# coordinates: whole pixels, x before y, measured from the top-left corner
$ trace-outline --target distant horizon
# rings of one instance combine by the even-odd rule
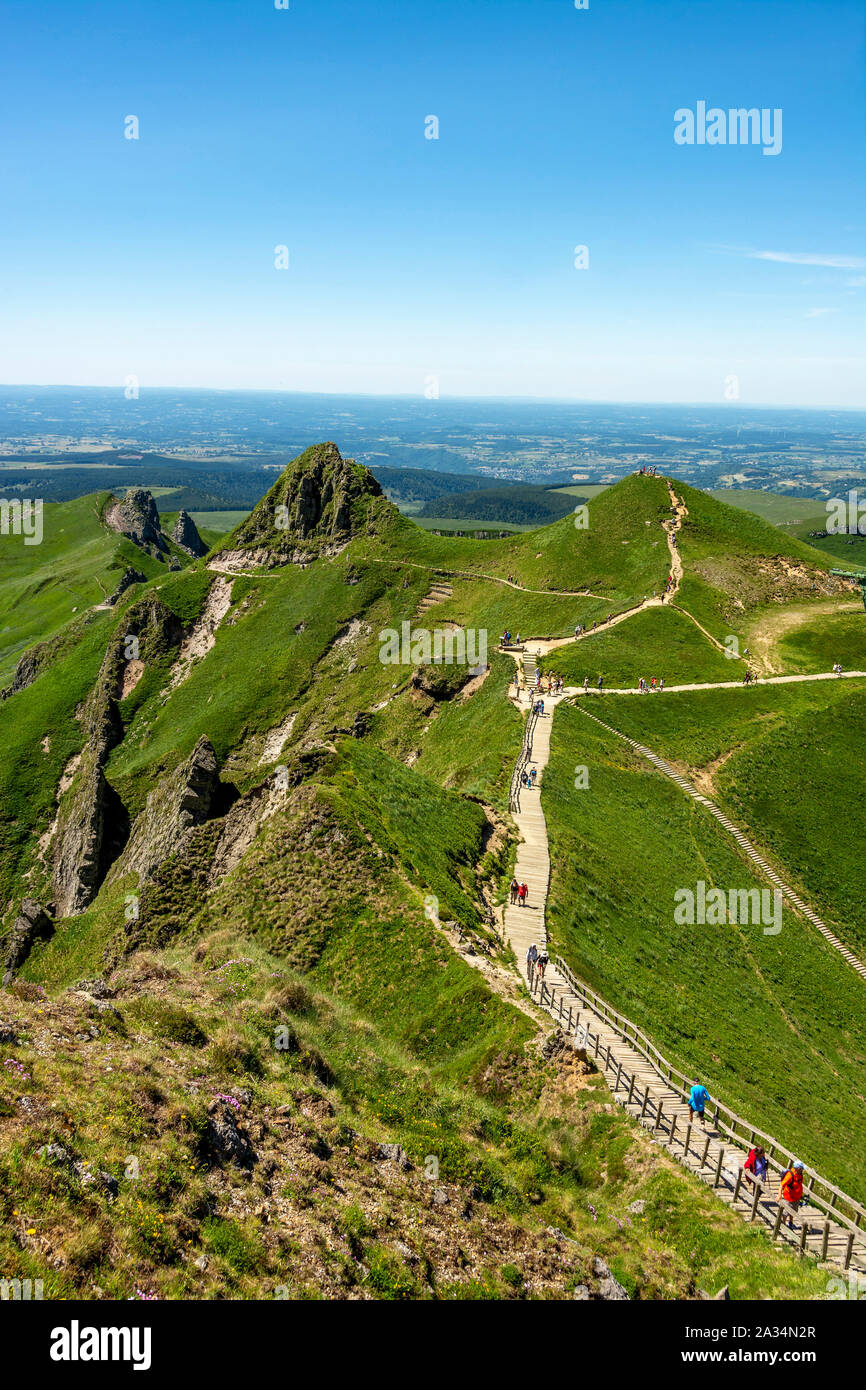
[[[397,400],[424,403],[434,408],[439,404],[450,402],[498,402],[508,404],[543,404],[573,406],[618,406],[640,408],[695,408],[731,412],[754,410],[781,412],[866,414],[866,405],[823,404],[790,404],[772,402],[735,400],[731,401],[617,398],[566,396],[443,393],[434,398],[407,391],[314,390],[288,387],[183,385],[152,384],[140,387],[138,399],[150,392],[160,392],[268,395],[375,400]],[[116,383],[34,382],[15,382],[1,381],[0,390],[112,391],[123,395],[123,386]]]

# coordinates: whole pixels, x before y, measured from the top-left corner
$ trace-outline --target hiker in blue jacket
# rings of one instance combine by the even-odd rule
[[[705,1086],[699,1082],[699,1078],[695,1077],[690,1091],[689,1102],[689,1108],[692,1115],[699,1118],[702,1126],[705,1126],[705,1107],[710,1098],[709,1093]]]

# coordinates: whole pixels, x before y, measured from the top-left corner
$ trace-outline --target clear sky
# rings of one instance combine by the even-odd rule
[[[35,383],[184,385],[422,394],[433,376],[442,395],[530,395],[628,401],[722,401],[732,375],[744,404],[866,405],[863,304],[866,293],[866,180],[864,176],[864,6],[861,0],[591,0],[584,11],[569,0],[290,0],[287,11],[263,0],[4,0],[0,28],[0,381]],[[783,109],[782,150],[766,156],[760,146],[675,144],[674,112],[709,106]],[[576,245],[589,247],[589,269],[574,268]],[[129,115],[140,120],[140,139],[123,138]],[[289,247],[289,269],[273,266],[278,245]],[[438,117],[439,139],[425,139],[426,117]]]

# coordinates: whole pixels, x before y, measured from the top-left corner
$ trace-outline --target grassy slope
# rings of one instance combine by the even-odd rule
[[[588,503],[589,523],[587,529],[576,529],[571,516],[536,531],[485,542],[429,535],[409,520],[394,513],[389,516],[378,541],[370,541],[370,554],[387,553],[430,566],[485,573],[503,578],[510,574],[521,584],[528,588],[597,591],[617,610],[634,602],[636,595],[664,587],[668,554],[659,524],[669,513],[669,497],[663,479],[628,477]]]
[[[866,778],[861,759],[851,754],[866,738],[862,682],[677,695],[675,708],[617,710],[616,726],[661,753],[695,768],[704,767],[733,750],[717,775],[715,796],[745,831],[781,865],[780,872],[859,955],[866,955],[866,935],[862,914],[862,808],[866,794]]]
[[[617,688],[637,686],[639,677],[663,677],[667,685],[697,681],[712,682],[736,679],[743,669],[742,663],[728,659],[712,645],[687,617],[670,607],[645,610],[605,633],[603,629],[571,646],[552,651],[542,662],[542,668],[564,677],[567,685],[582,684],[586,675],[593,686],[601,674],[606,685]]]
[[[728,507],[705,492],[678,483],[678,490],[689,510],[678,542],[686,572],[677,601],[721,641],[730,633],[742,635],[744,626],[754,614],[774,603],[825,601],[830,588],[826,574],[832,562],[818,551],[789,536],[752,513]],[[800,568],[800,578],[786,575],[786,565]]]
[[[551,834],[552,887],[548,919],[554,944],[587,982],[649,1032],[658,1046],[687,1072],[699,1071],[710,1090],[784,1142],[802,1149],[804,1157],[861,1199],[866,1195],[860,1155],[866,1135],[866,1095],[864,1091],[866,996],[861,981],[819,935],[786,910],[780,935],[765,936],[759,926],[676,926],[673,919],[675,889],[695,886],[699,879],[725,889],[760,886],[734,844],[703,809],[621,743],[573,709],[558,710],[552,755],[541,792]],[[574,790],[574,768],[589,767],[589,788]],[[616,724],[621,704],[606,716]]]
[[[33,643],[45,640],[73,619],[73,608],[80,610],[100,602],[115,589],[124,569],[130,564],[150,577],[166,573],[167,565],[152,559],[135,545],[105,528],[98,517],[106,494],[93,494],[71,502],[44,505],[44,538],[39,546],[25,546],[19,536],[0,536],[0,604],[3,616],[0,632],[0,686],[7,684],[22,653]]]
[[[24,1082],[6,1069],[0,1079],[0,1111],[5,1118],[0,1149],[0,1255],[7,1277],[43,1278],[46,1297],[134,1298],[136,1288],[163,1298],[270,1298],[279,1284],[294,1298],[525,1298],[531,1282],[535,1297],[568,1297],[577,1283],[593,1284],[592,1257],[599,1252],[634,1297],[680,1297],[729,1284],[733,1297],[821,1297],[828,1276],[778,1250],[721,1205],[609,1105],[607,1089],[597,1076],[579,1088],[540,1059],[512,1071],[506,1092],[485,1095],[432,1076],[422,1063],[332,994],[312,991],[254,941],[225,932],[157,956],[136,957],[117,978],[119,1020],[70,997],[8,996],[6,1009],[20,1040],[11,1049],[27,1073]],[[238,1115],[260,1158],[250,1174],[212,1163],[206,1148],[207,1105],[217,1093],[242,1096]],[[35,1156],[38,1146],[58,1142],[119,1182],[117,1201]],[[377,1141],[401,1142],[416,1167],[405,1176],[372,1160]],[[423,1168],[432,1153],[447,1205],[434,1207]],[[97,1036],[57,1049],[54,1038],[92,1027]],[[33,1119],[21,1120],[16,1096],[24,1087],[37,1106]],[[273,1049],[276,1027],[287,1027],[297,1043],[291,1052]],[[579,1242],[559,1249],[543,1232],[554,1225]],[[393,1246],[397,1236],[420,1257],[413,1266],[402,1261]],[[639,1218],[626,1209],[637,1196],[647,1204]],[[138,1159],[140,1177],[128,1178],[130,1153]]]

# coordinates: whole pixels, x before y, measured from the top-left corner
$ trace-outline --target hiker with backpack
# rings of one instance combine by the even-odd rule
[[[710,1098],[707,1088],[695,1076],[694,1083],[690,1089],[689,1102],[689,1109],[692,1115],[698,1117],[702,1126],[705,1126],[705,1107]]]
[[[793,1214],[798,1214],[803,1197],[803,1163],[795,1159],[782,1176],[780,1183],[779,1196],[779,1201],[786,1203],[787,1209],[783,1207],[782,1224],[786,1224],[792,1230],[794,1226]]]
[[[510,903],[512,906],[516,903],[519,887],[515,877],[513,878],[510,887]]]
[[[528,894],[528,885],[524,882],[519,885],[519,891],[518,900],[521,907],[525,907]],[[537,958],[537,951],[536,953],[536,960]]]
[[[537,966],[538,976],[541,981],[544,980],[546,968],[549,963],[549,957],[544,946],[538,956]]]

